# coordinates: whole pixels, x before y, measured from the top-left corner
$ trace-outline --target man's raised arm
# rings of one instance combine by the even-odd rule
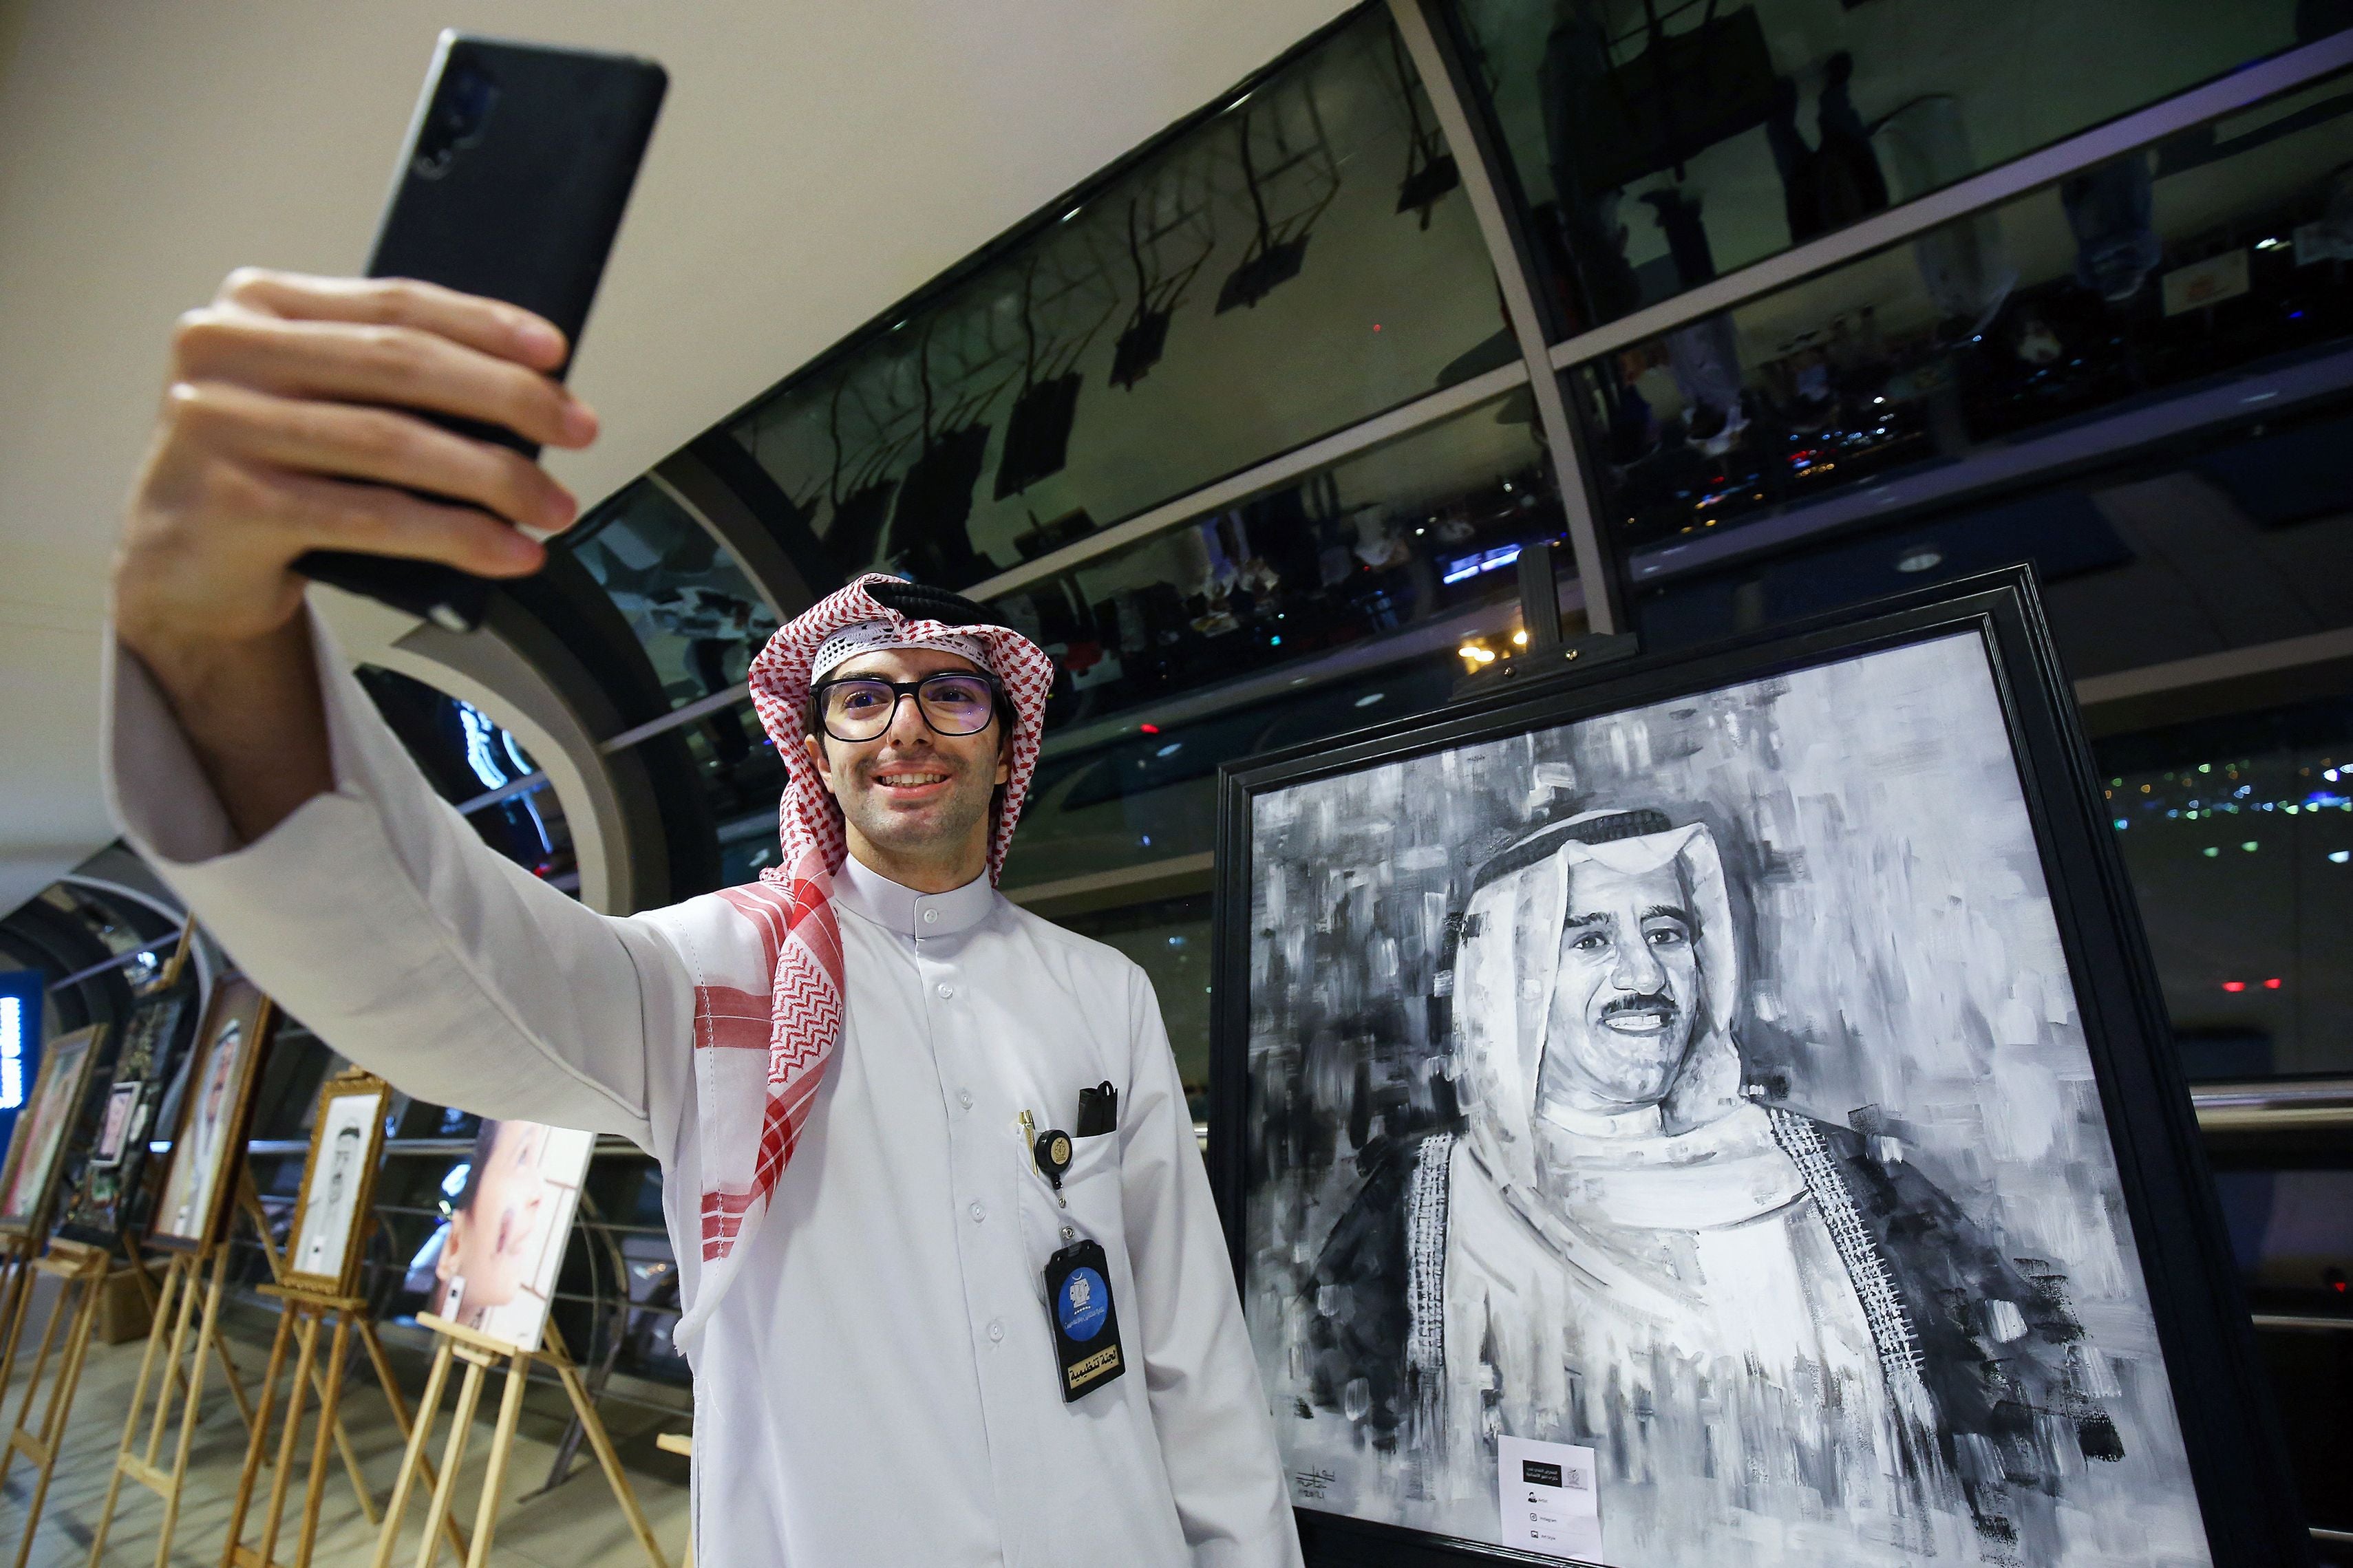
[[[562,363],[567,348],[554,326],[516,308],[406,280],[333,280],[247,269],[231,274],[213,303],[179,320],[156,437],[135,485],[111,579],[115,635],[156,681],[241,840],[256,840],[308,799],[334,787],[296,558],[312,549],[353,550],[438,562],[487,576],[524,575],[542,563],[542,548],[508,522],[557,530],[575,521],[577,502],[534,463],[512,451],[444,430],[402,409],[418,407],[505,426],[544,445],[585,447],[596,433],[594,414],[543,373]],[[447,497],[459,505],[425,500],[409,490]]]
[[[243,270],[178,325],[156,438],[134,488],[111,581],[114,639],[108,685],[107,782],[127,834],[248,972],[331,1045],[416,1094],[479,1111],[622,1133],[662,1152],[685,1089],[682,1060],[648,1079],[649,1042],[685,1041],[692,988],[674,951],[646,925],[596,915],[491,853],[426,784],[321,637],[290,564],[309,549],[356,550],[440,562],[489,576],[519,576],[542,563],[542,548],[510,524],[562,529],[577,503],[534,463],[508,449],[451,433],[402,409],[423,408],[505,426],[543,444],[578,447],[595,437],[594,415],[546,374],[566,353],[554,327],[512,307],[412,282],[334,280]]]

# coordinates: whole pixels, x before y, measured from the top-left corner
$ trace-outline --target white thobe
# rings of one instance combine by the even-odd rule
[[[852,864],[836,882],[847,1001],[843,1038],[765,1223],[747,1234],[742,1276],[688,1351],[695,1375],[695,1555],[716,1568],[897,1564],[1295,1564],[1301,1560],[1268,1416],[1185,1098],[1148,979],[1125,957],[1020,910],[982,880],[941,895],[917,894]],[[336,785],[242,848],[182,735],[137,660],[118,657],[108,681],[108,787],[127,836],[256,981],[334,1048],[417,1096],[469,1110],[624,1135],[660,1161],[666,1217],[688,1301],[699,1284],[701,1173],[691,1020],[699,969],[683,907],[621,919],[595,914],[497,856],[428,788],[314,622]],[[1070,1405],[1062,1401],[1041,1272],[1067,1229],[1103,1244],[1129,1373]],[[1120,1090],[1117,1131],[1082,1142],[1058,1196],[1033,1166],[1018,1119],[1070,1128],[1081,1089],[1108,1079]]]

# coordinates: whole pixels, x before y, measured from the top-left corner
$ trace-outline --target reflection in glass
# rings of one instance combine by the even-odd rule
[[[1596,326],[1764,258],[2346,25],[2344,8],[2293,0],[2246,0],[2221,6],[2189,0],[2083,0],[2059,6],[2009,0],[1966,7],[1902,0],[1831,7],[1812,0],[1762,0],[1744,6],[1602,0],[1458,0],[1461,29],[1530,214],[1533,243],[1550,271],[1567,331]]]
[[[1739,307],[1577,367],[1569,376],[1570,398],[1587,426],[1603,515],[1635,546],[1690,540],[1941,464],[1965,482],[1973,457],[2073,423],[2068,456],[2077,458],[2152,439],[2155,394],[2183,395],[2323,352],[2353,332],[2353,165],[2346,163],[2353,79],[2342,76],[2181,135]]]
[[[1461,668],[1450,647],[1353,677],[1243,702],[1191,721],[1136,725],[1109,742],[1058,752],[1050,742],[1032,781],[1031,795],[1004,870],[1003,887],[1018,890],[1101,873],[1208,855],[1215,844],[1216,772],[1221,763],[1318,740],[1430,710],[1449,700]]]
[[[908,313],[794,380],[733,429],[776,480],[845,574],[876,566],[963,588],[1275,454],[1505,361],[1512,355],[1486,252],[1433,115],[1385,13],[1376,9],[1346,26]]]
[[[1152,983],[1194,1119],[1205,1118],[1208,1085],[1210,899],[1206,893],[1059,918],[1055,923],[1113,947],[1138,964]]]
[[[641,479],[560,540],[611,598],[648,655],[673,707],[742,685],[751,659],[777,625],[775,615],[735,558],[651,480]]]
[[[2115,830],[2137,892],[2185,1067],[2193,1079],[2227,1079],[2353,1070],[2353,700],[2337,699],[2107,739],[2094,745]]]
[[[463,805],[512,785],[525,785],[517,792],[470,811],[467,818],[488,845],[543,879],[576,894],[579,877],[568,826],[554,793],[543,778],[534,784],[523,784],[541,770],[513,735],[493,722],[474,707],[394,670],[362,665],[354,673],[385,721],[438,793],[453,805]]]
[[[775,865],[780,852],[779,804],[786,782],[784,768],[748,700],[703,716],[681,730],[717,831],[721,868],[717,886],[734,886],[754,879],[761,871]]]
[[[1532,418],[1532,402],[1523,391],[1479,406],[1216,513],[1189,521],[991,601],[1008,622],[1055,655],[1060,669],[1048,716],[1049,731],[1402,631],[1438,616],[1516,594],[1514,568],[1522,542],[1559,536],[1565,521]]]

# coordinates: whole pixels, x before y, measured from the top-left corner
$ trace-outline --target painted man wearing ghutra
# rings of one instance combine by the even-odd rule
[[[1608,1561],[1708,1563],[1725,1529],[1778,1531],[1792,1518],[1835,1521],[1805,1547],[1810,1562],[2033,1562],[2042,1489],[2019,1483],[2122,1455],[2115,1426],[2090,1394],[2095,1365],[2054,1268],[2031,1277],[1906,1161],[1901,1140],[1869,1109],[1833,1123],[1790,1105],[1784,1084],[1751,1075],[1733,1032],[1743,1007],[1738,921],[1715,833],[1637,808],[1588,811],[1523,834],[1474,872],[1451,972],[1459,1129],[1426,1136],[1377,1171],[1318,1263],[1315,1286],[1394,1286],[1392,1321],[1326,1328],[1332,1379],[1360,1373],[1398,1448],[1441,1453],[1426,1483],[1473,1520],[1492,1506],[1495,1439],[1504,1435],[1595,1447]]]

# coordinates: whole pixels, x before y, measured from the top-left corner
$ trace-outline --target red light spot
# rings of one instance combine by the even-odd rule
[[[2348,1281],[2341,1278],[2331,1281],[2332,1288],[2337,1294],[2344,1294],[2348,1292]]]
[[[2270,978],[2263,981],[2264,989],[2276,990],[2282,988],[2283,981],[2279,978]]]
[[[2225,992],[2234,994],[2243,992],[2248,988],[2246,983],[2242,981],[2232,981],[2222,983],[2221,987]]]
[[[1372,331],[1377,333],[1382,331],[1381,324],[1377,322],[1372,325]]]
[[[1160,732],[1159,727],[1150,723],[1143,723],[1138,726],[1141,732],[1146,734],[1156,734]]]

